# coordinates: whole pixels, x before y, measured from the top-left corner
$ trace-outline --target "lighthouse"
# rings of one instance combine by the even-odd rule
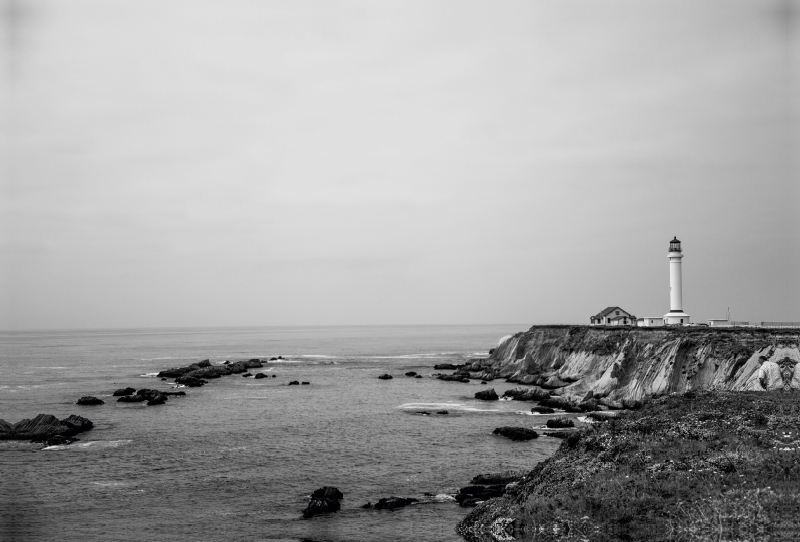
[[[688,325],[690,321],[690,316],[683,311],[682,304],[682,285],[681,262],[683,255],[681,249],[681,243],[675,236],[669,245],[670,287],[670,312],[664,315],[664,325]]]

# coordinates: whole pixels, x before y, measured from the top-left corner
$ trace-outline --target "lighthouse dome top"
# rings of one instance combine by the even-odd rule
[[[672,241],[670,241],[669,250],[671,252],[680,252],[681,250],[681,242],[676,238],[678,237],[674,237]]]

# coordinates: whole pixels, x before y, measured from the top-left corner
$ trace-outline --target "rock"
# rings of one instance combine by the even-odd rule
[[[637,410],[641,409],[643,405],[643,402],[639,400],[627,399],[622,399],[622,406],[624,409]]]
[[[578,404],[579,409],[583,412],[591,412],[598,411],[602,410],[597,400],[593,398],[585,400]]]
[[[488,384],[487,381],[483,380],[485,381],[481,381],[480,384],[482,385],[486,385]]]
[[[304,518],[310,518],[317,514],[324,513],[333,513],[340,509],[340,502],[343,498],[343,495],[337,488],[333,487],[325,486],[314,491],[311,496],[311,499],[307,507],[302,512]]]
[[[227,365],[231,363],[227,360],[226,359],[223,363],[223,365]]]
[[[128,388],[120,389],[116,390],[113,394],[113,396],[125,396],[132,395],[136,392],[135,388],[127,387]]]
[[[306,381],[304,381],[300,383],[302,384],[300,385],[310,385],[310,382]]]
[[[377,510],[395,510],[395,509],[407,506],[416,502],[418,502],[418,499],[412,498],[405,498],[392,496],[392,497],[380,499],[373,507]]]
[[[541,388],[551,389],[560,388],[565,386],[569,384],[569,383],[562,380],[557,375],[553,375],[541,384]]]
[[[93,405],[100,405],[104,404],[104,401],[95,397],[91,396],[83,396],[75,403],[78,405],[82,405],[86,406]]]
[[[367,503],[361,506],[361,508],[366,509],[368,509],[372,507],[372,506],[371,502],[367,502]]]
[[[167,378],[162,378],[159,380],[163,381],[167,381]]]
[[[469,384],[470,380],[467,376],[458,374],[453,374],[451,375],[437,375],[437,379],[445,381],[455,381]]]
[[[268,361],[277,361],[277,357],[272,357],[268,359],[270,360]]]
[[[500,435],[509,438],[514,441],[521,441],[530,440],[538,437],[538,433],[534,430],[522,427],[499,427],[494,430],[492,434]]]
[[[405,373],[405,376],[410,377],[414,377],[418,374],[414,371],[410,371]]]
[[[419,375],[417,375],[413,378],[419,379],[423,378],[422,376],[418,374]]]
[[[438,364],[434,365],[434,369],[437,370],[454,370],[459,369],[463,367],[467,364],[459,364],[445,363],[441,363],[443,364]]]
[[[519,386],[505,392],[504,392],[503,397],[510,397],[514,400],[525,401],[539,401],[548,399],[550,395],[546,391],[537,387]]]
[[[243,374],[240,376],[247,378],[247,377],[251,377],[254,376],[250,373],[248,372]]]
[[[490,498],[498,497],[503,495],[505,491],[505,485],[500,484],[496,485],[487,485],[489,486],[480,485],[468,486],[460,489],[458,494],[454,495],[456,500],[461,506],[473,506]]]
[[[475,393],[475,399],[494,401],[495,400],[499,400],[498,396],[494,389],[495,388],[491,388],[486,390]]]
[[[300,385],[300,382],[296,380],[292,381],[291,380],[288,384],[289,386],[296,385]]]
[[[150,406],[165,404],[168,398],[164,393],[158,390],[148,389],[142,389],[137,391],[137,395],[143,397],[147,399],[147,405]]]
[[[151,399],[147,401],[147,406],[152,406],[165,404],[166,402],[166,397],[162,395],[162,396]]]
[[[572,435],[577,433],[577,431],[571,431],[547,431],[543,432],[543,435],[555,438],[566,439]]]
[[[552,408],[544,406],[536,406],[531,409],[531,412],[541,414],[552,414],[556,411]]]
[[[55,435],[55,436],[45,439],[47,440],[40,441],[46,446],[69,445],[76,441],[79,441],[80,439],[73,437],[69,437],[61,435]]]
[[[256,379],[260,379],[268,377],[268,375],[264,373],[258,373],[253,377]]]
[[[560,417],[547,420],[546,425],[549,428],[571,428],[575,426],[573,420],[565,417]]]
[[[394,378],[389,374],[384,374],[382,375],[381,375],[377,378],[384,380],[388,380]]]
[[[138,402],[142,402],[147,400],[148,399],[144,397],[139,395],[131,395],[127,396],[123,396],[118,398],[117,402],[126,402],[124,403],[131,402],[131,403]]]
[[[180,377],[176,378],[175,383],[184,385],[188,387],[198,387],[202,386],[207,383],[203,380],[198,378],[185,376]]]
[[[509,470],[503,472],[482,474],[475,477],[471,480],[470,484],[477,485],[492,485],[507,484],[520,479],[523,475],[518,472]]]
[[[276,378],[276,374],[275,376],[273,373],[272,378]]]
[[[562,397],[550,397],[540,401],[538,406],[543,406],[552,408],[556,408],[564,410],[570,405],[570,402],[566,399]]]
[[[218,378],[229,375],[233,373],[232,366],[219,365],[217,366],[197,368],[182,375],[184,377],[191,377],[201,379],[209,378],[210,379]],[[235,372],[244,372],[244,369],[240,370]]]
[[[12,425],[4,420],[0,420],[0,440],[30,440],[34,442],[42,442],[56,436],[72,437],[76,434],[90,430],[94,425],[91,421],[80,416],[72,415],[62,420],[58,420],[55,416],[48,414],[40,414],[32,419],[24,419]]]
[[[436,412],[438,413],[437,414],[443,415],[447,415],[449,414],[448,410],[440,410]]]

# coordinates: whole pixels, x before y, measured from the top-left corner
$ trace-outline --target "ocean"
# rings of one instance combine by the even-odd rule
[[[501,381],[461,383],[431,379],[435,363],[460,363],[469,358],[485,356],[501,337],[528,328],[523,325],[499,326],[384,326],[94,330],[0,333],[0,417],[11,423],[43,413],[62,418],[74,413],[92,420],[96,426],[71,445],[45,448],[25,442],[0,442],[0,541],[116,541],[147,540],[222,541],[243,540],[339,542],[384,541],[445,542],[461,540],[453,529],[467,511],[449,497],[478,473],[528,469],[553,453],[561,441],[547,436],[523,443],[492,435],[494,428],[510,424],[536,428],[542,419],[530,413],[531,404],[508,401],[486,402],[474,399],[475,392],[493,387],[501,394],[515,385]],[[126,387],[170,390],[171,384],[154,377],[158,371],[210,358],[212,363],[279,356],[285,358],[249,372],[265,372],[271,377],[256,380],[231,374],[158,406],[117,403],[112,391]],[[345,494],[340,512],[301,519],[311,491],[333,485]],[[415,497],[421,502],[392,512],[361,508],[388,496]],[[105,405],[79,406],[74,403],[85,394],[104,399]],[[309,386],[287,386],[291,380],[309,381]],[[406,371],[420,372],[422,379],[403,376]],[[377,379],[383,373],[392,374],[393,380]]]

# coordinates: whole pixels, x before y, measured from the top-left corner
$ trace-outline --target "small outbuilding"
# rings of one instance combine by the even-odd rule
[[[617,306],[613,306],[605,309],[596,315],[590,317],[590,325],[636,325],[637,317]]]
[[[658,317],[646,317],[637,319],[637,326],[642,327],[656,327],[664,325],[664,318],[660,316]]]

